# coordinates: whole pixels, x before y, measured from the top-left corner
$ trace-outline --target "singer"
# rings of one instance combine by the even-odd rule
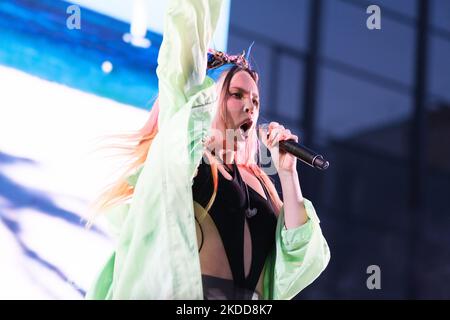
[[[312,203],[303,197],[296,168],[296,157],[277,149],[279,141],[299,138],[278,123],[270,122],[268,135],[263,135],[262,142],[271,152],[281,183],[283,198],[282,202],[270,178],[262,169],[257,161],[260,148],[256,127],[260,110],[258,76],[249,63],[250,48],[242,55],[232,55],[208,49],[220,12],[221,0],[171,0],[165,18],[165,29],[158,59],[159,95],[152,108],[145,126],[135,134],[123,137],[125,142],[131,143],[129,167],[126,174],[100,196],[95,206],[98,212],[105,212],[117,231],[117,246],[86,296],[90,299],[291,299],[317,278],[326,267],[331,256]]]

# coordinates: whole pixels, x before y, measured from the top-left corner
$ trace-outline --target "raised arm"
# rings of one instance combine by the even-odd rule
[[[186,103],[191,95],[195,93],[195,88],[202,85],[205,79],[207,63],[207,50],[215,30],[219,17],[222,0],[171,0],[168,5],[165,20],[163,40],[159,51],[157,73],[159,84],[159,97],[160,109],[158,123],[159,128]]]

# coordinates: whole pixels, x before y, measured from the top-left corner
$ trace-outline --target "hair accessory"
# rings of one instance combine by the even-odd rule
[[[248,62],[250,55],[251,51],[254,44],[254,40],[250,45],[248,49],[247,48],[247,52],[245,56],[245,58]]]
[[[244,69],[251,69],[247,59],[245,55],[245,50],[239,55],[229,55],[223,52],[214,50],[215,49],[208,49],[208,61],[207,65],[208,69],[215,69],[227,64],[232,64],[240,67]]]
[[[253,74],[258,78],[257,74],[252,68],[249,62],[250,55],[254,42],[248,47],[247,51],[244,50],[240,55],[230,55],[223,52],[212,49],[209,49],[207,55],[207,75],[215,81],[217,81],[222,73],[230,69],[234,66],[238,66],[249,71]]]

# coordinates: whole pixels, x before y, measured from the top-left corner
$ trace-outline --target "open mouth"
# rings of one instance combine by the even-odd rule
[[[240,128],[244,133],[248,133],[246,132],[252,127],[253,121],[251,120],[247,120],[247,121],[242,124],[241,124]]]

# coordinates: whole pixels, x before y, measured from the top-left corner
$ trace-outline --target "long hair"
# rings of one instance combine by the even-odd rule
[[[118,179],[106,186],[93,202],[89,206],[89,212],[91,212],[91,217],[87,224],[88,226],[92,225],[94,216],[109,209],[116,205],[124,203],[132,198],[134,191],[134,187],[130,185],[127,179],[131,174],[135,173],[138,168],[145,162],[152,143],[158,132],[158,128],[157,124],[159,112],[159,100],[156,98],[150,110],[148,119],[142,128],[135,132],[110,135],[106,136],[107,140],[116,141],[115,143],[107,143],[98,149],[110,149],[115,151],[114,156],[123,160],[125,167]]]
[[[151,152],[151,146],[154,139],[158,133],[158,124],[159,104],[157,98],[149,113],[149,118],[143,127],[136,132],[129,134],[118,134],[110,137],[120,140],[118,144],[106,146],[120,151],[120,156],[124,157],[127,161],[127,166],[120,177],[114,182],[105,188],[103,192],[96,198],[90,206],[94,214],[100,213],[116,205],[121,204],[131,199],[134,192],[134,188],[126,179],[137,170],[146,160],[148,153]],[[259,141],[254,127],[249,134],[245,147],[243,165],[250,169],[264,184],[269,193],[269,198],[278,215],[282,205],[281,200],[271,179],[262,169],[257,163],[257,158],[259,154]],[[228,71],[224,72],[218,84],[222,84],[220,90],[220,96],[219,115],[225,123],[226,119],[226,103],[230,96],[229,89],[230,84],[233,77],[237,72],[242,71],[248,72],[254,81],[258,84],[258,76],[256,72],[236,66],[234,66]],[[207,152],[203,153],[209,162],[213,179],[213,194],[205,209],[208,211],[211,207],[217,194],[218,184],[218,163],[216,159]]]

